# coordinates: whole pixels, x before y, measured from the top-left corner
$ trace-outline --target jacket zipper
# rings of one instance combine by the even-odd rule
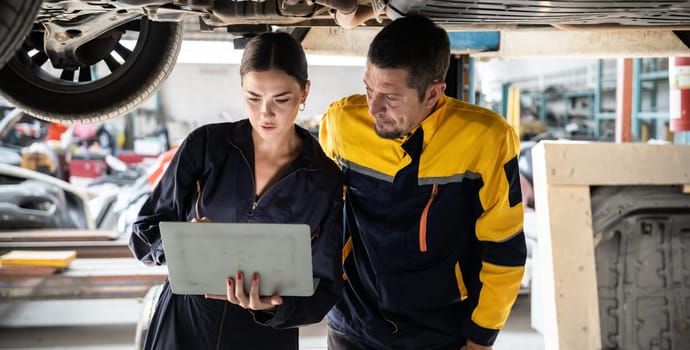
[[[391,335],[394,335],[398,333],[399,329],[397,324],[393,321],[384,316],[383,315],[383,319],[390,324],[393,328]]]
[[[419,243],[420,248],[420,252],[426,252],[427,250],[426,238],[427,228],[427,219],[429,210],[432,203],[438,193],[438,184],[433,184],[431,194],[429,199],[422,213],[420,220]],[[397,334],[399,330],[398,325],[393,321],[384,316],[383,319],[390,324],[393,328],[392,335]],[[456,266],[456,271],[458,271]]]
[[[426,236],[427,232],[427,218],[430,207],[434,199],[438,192],[438,184],[433,184],[432,191],[431,195],[423,211],[420,219],[419,240],[419,246],[420,252],[426,252],[427,250]]]
[[[345,269],[345,263],[347,258],[350,254],[352,252],[352,248],[353,244],[352,241],[352,237],[348,237],[348,238],[343,247],[341,256],[342,262],[341,264],[342,268],[342,280],[345,281],[347,280],[347,275]]]
[[[264,193],[257,201],[256,196],[256,185],[253,171],[248,161],[242,152],[240,150],[240,154],[244,160],[249,169],[251,176],[252,181],[254,190],[254,195],[253,200],[251,206],[251,210],[252,212],[257,208],[259,203],[265,196],[269,192],[277,185],[281,182],[288,177],[301,170],[302,169],[296,169],[292,171],[283,177],[278,181],[269,187]]]
[[[221,348],[221,343],[223,332],[225,318],[227,311],[228,306],[228,302],[225,302],[224,305],[222,315],[219,326],[218,333],[216,348],[216,350],[220,350]]]
[[[197,179],[196,184],[196,191],[197,197],[195,203],[195,218],[197,221],[201,221],[200,210],[199,212],[199,207],[201,196],[201,181]]]
[[[312,240],[312,241],[317,238],[320,234],[320,227],[317,227],[315,231],[312,233],[311,234],[310,240]]]
[[[254,200],[252,203],[251,210],[254,211],[258,206],[258,205],[263,198],[279,184],[287,178],[301,170],[302,169],[295,169],[276,182],[267,189],[261,197],[257,201],[256,198],[256,184],[254,184]],[[251,174],[253,179],[253,173],[250,169]]]

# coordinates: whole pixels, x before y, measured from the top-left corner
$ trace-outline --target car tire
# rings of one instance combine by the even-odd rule
[[[690,194],[684,194],[679,186],[618,186],[594,188],[592,192],[593,227],[597,244],[595,249],[598,287],[602,349],[685,349],[690,338],[690,259]]]
[[[32,28],[32,24],[43,0],[0,0],[0,67],[2,67],[12,56]]]
[[[137,33],[135,45],[129,48],[113,35],[103,35],[104,40],[112,40],[111,45],[94,45],[83,50],[91,57],[96,57],[99,61],[90,66],[79,67],[78,81],[74,81],[75,70],[71,70],[71,78],[64,78],[65,68],[59,76],[45,53],[40,51],[43,47],[43,32],[32,33],[13,57],[0,71],[0,92],[17,107],[38,118],[59,122],[95,122],[120,116],[132,110],[152,96],[162,85],[174,67],[182,40],[183,24],[176,22],[155,22],[141,17],[112,30],[131,31]],[[113,57],[119,57],[117,64],[102,76],[90,77],[99,65],[106,66],[107,60],[113,61]],[[82,80],[81,71],[87,71],[88,78]],[[37,58],[41,53],[43,58]],[[93,48],[93,52],[87,52]]]

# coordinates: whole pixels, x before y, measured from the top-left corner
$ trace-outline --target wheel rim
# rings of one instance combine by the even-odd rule
[[[63,69],[54,67],[44,49],[44,31],[41,26],[39,30],[34,29],[12,60],[8,64],[16,73],[38,88],[62,94],[81,94],[98,90],[118,79],[130,68],[141,54],[149,31],[149,22],[144,16],[124,24],[79,47],[76,52],[86,64],[76,69]]]

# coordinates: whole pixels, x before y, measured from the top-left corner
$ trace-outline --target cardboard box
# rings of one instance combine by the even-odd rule
[[[55,174],[57,169],[55,160],[49,154],[40,152],[24,152],[21,157],[21,167],[32,170],[51,175]]]

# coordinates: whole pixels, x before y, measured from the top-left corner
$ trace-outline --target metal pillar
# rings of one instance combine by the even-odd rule
[[[633,59],[629,58],[622,58],[617,61],[616,114],[615,140],[617,143],[632,142],[631,126],[633,99]]]
[[[633,59],[632,88],[631,133],[631,138],[635,140],[642,140],[640,137],[641,130],[640,126],[640,122],[641,100],[642,96],[641,89],[641,81],[642,59],[640,58]]]
[[[451,55],[450,64],[446,79],[446,95],[471,103],[475,103],[474,74],[474,59],[466,54],[461,55]]]

